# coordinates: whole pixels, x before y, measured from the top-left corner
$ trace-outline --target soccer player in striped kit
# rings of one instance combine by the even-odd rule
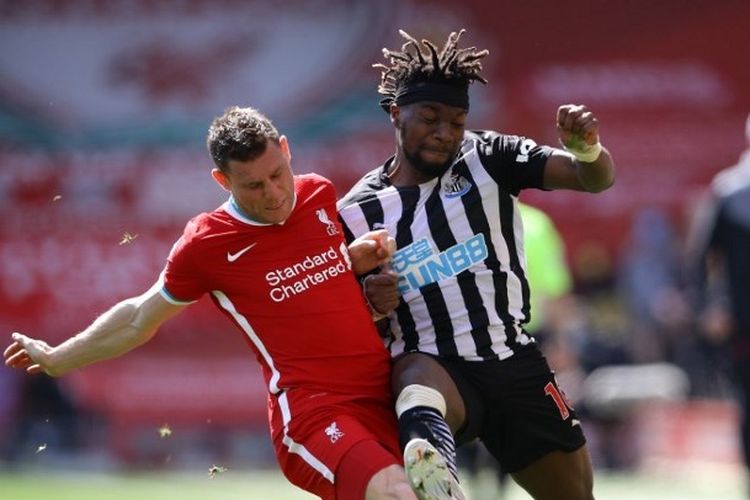
[[[277,459],[285,476],[294,484],[326,500],[415,500],[402,466],[390,384],[390,358],[379,337],[355,274],[361,274],[389,260],[394,244],[382,230],[346,245],[336,214],[336,194],[330,181],[314,174],[293,176],[289,143],[263,114],[252,108],[232,107],[215,119],[209,130],[207,144],[215,166],[211,175],[231,196],[221,207],[191,219],[171,251],[161,277],[149,291],[115,305],[82,332],[55,347],[16,332],[4,354],[7,366],[56,377],[94,362],[117,357],[150,340],[162,324],[208,292],[218,309],[239,329],[260,364],[268,391],[269,425]],[[448,470],[426,461],[420,472],[420,484],[450,481]]]
[[[487,130],[466,130],[470,82],[484,82],[480,61],[489,51],[457,47],[462,32],[450,34],[442,50],[428,40],[419,41],[401,30],[406,42],[400,51],[383,50],[387,64],[375,65],[383,70],[378,91],[386,97],[380,102],[394,128],[397,146],[395,155],[364,176],[338,204],[339,214],[349,241],[375,228],[385,228],[396,238],[397,248],[389,268],[362,280],[372,308],[384,312],[397,305],[389,317],[386,340],[394,360],[393,385],[407,475],[422,465],[421,452],[428,442],[438,448],[447,465],[455,472],[454,437],[457,444],[479,438],[511,476],[536,499],[587,500],[593,498],[593,472],[580,423],[533,338],[523,330],[531,315],[523,245],[523,230],[517,204],[520,190],[528,188],[600,192],[614,183],[614,162],[599,140],[598,123],[592,112],[582,105],[562,105],[557,111],[556,123],[563,149],[539,145],[531,139]]]

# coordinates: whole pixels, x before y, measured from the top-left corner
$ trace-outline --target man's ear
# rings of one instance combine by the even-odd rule
[[[288,141],[288,140],[285,135],[281,135],[279,139],[279,145],[282,152],[288,161],[291,161],[291,154],[290,147]]]
[[[390,118],[392,123],[396,128],[400,128],[401,124],[401,110],[396,104],[392,103],[390,105]]]
[[[231,191],[230,188],[230,182],[228,178],[224,172],[217,168],[213,168],[211,172],[211,176],[223,189],[227,191]]]

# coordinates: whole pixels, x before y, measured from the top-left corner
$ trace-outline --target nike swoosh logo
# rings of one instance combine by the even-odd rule
[[[227,252],[227,260],[231,263],[235,261],[245,253],[257,244],[257,242],[251,244],[244,248],[233,254],[229,252]]]

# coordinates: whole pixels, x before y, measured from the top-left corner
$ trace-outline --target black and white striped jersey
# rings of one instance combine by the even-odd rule
[[[393,158],[364,176],[338,204],[339,215],[349,241],[370,230],[384,228],[396,239],[397,250],[390,265],[397,272],[401,302],[390,320],[391,334],[388,347],[393,355],[415,350],[447,357],[459,357],[473,361],[509,358],[517,348],[534,341],[521,328],[529,319],[529,291],[526,277],[522,222],[516,204],[520,189],[542,187],[544,166],[553,148],[538,145],[531,139],[488,131],[467,131],[456,160],[442,176],[416,186],[394,187],[386,175]]]

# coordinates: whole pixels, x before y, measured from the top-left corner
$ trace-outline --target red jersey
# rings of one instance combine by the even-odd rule
[[[164,272],[162,295],[171,303],[184,304],[196,301],[203,293],[210,293],[216,306],[238,326],[255,352],[271,394],[287,393],[296,400],[295,393],[314,405],[312,394],[328,394],[332,396],[389,398],[390,358],[376,331],[359,285],[352,271],[347,249],[337,217],[335,191],[330,181],[314,174],[295,176],[295,205],[288,219],[283,224],[262,224],[245,217],[232,198],[212,212],[200,214],[188,223],[181,238],[174,245]],[[299,402],[297,412],[308,405]]]

